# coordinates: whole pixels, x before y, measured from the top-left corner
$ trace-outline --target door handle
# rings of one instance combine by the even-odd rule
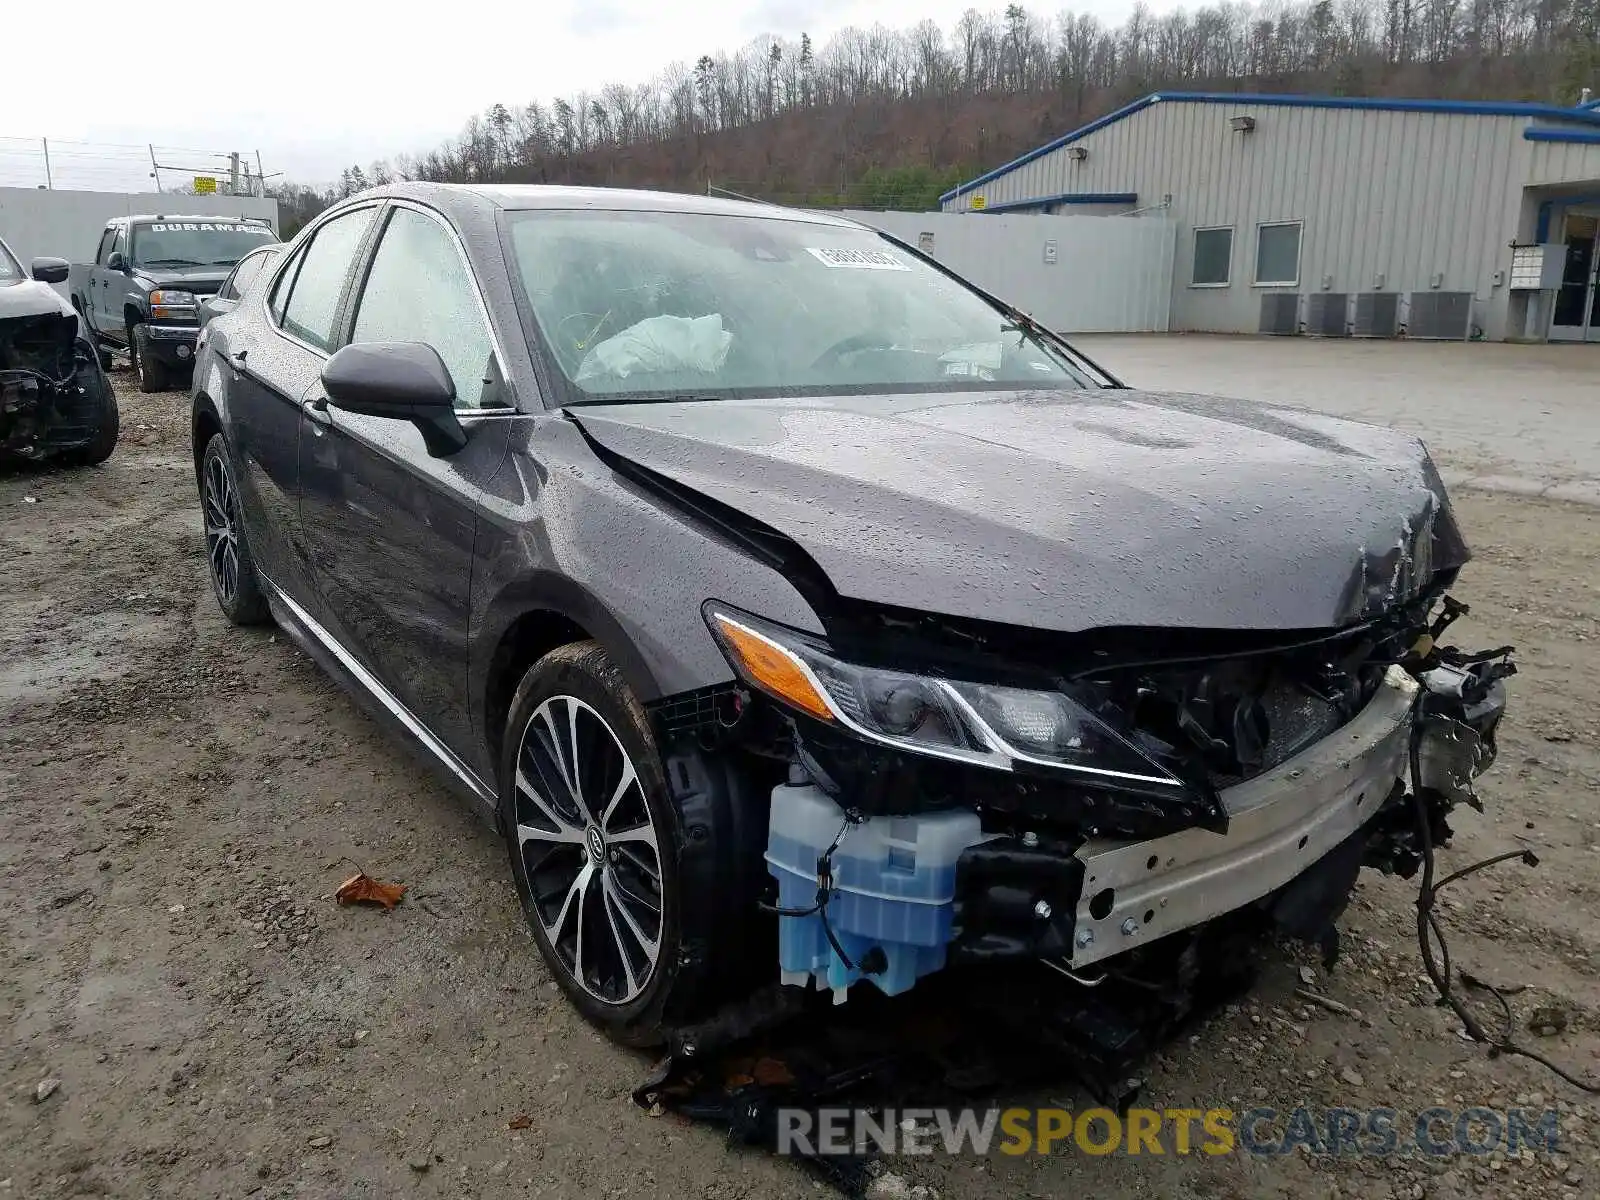
[[[234,352],[230,356],[233,362],[240,366],[244,366],[249,353],[248,349],[242,349]]]
[[[332,420],[326,397],[318,396],[305,401],[302,406],[303,414],[311,421],[320,425],[331,426]]]

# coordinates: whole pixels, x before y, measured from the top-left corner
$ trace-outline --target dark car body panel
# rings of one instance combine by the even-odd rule
[[[811,556],[840,595],[876,603],[1061,630],[1148,624],[1262,630],[1342,625],[1466,554],[1439,483],[1418,442],[1375,429],[1262,406],[1127,392],[987,393],[551,407],[551,371],[531,346],[498,221],[502,207],[679,209],[769,215],[735,201],[581,189],[508,190],[405,183],[363,194],[304,229],[233,310],[208,323],[194,382],[197,427],[221,426],[241,485],[248,537],[276,615],[368,704],[432,753],[455,785],[492,806],[497,715],[489,706],[498,654],[511,628],[577,625],[603,644],[641,702],[729,682],[734,676],[706,626],[701,604],[713,597],[814,635],[825,631],[813,594],[717,521],[703,520],[650,483],[653,476],[778,531]],[[512,407],[458,415],[469,439],[457,454],[432,458],[412,424],[324,407],[319,374],[327,356],[277,329],[266,310],[274,282],[325,222],[367,203],[417,206],[447,223],[472,266]],[[340,339],[386,217],[380,216],[358,256],[340,306]]]
[[[801,401],[719,401],[587,406],[574,410],[577,420],[604,448],[736,509],[788,536],[819,565],[842,596],[887,605],[1064,632],[1107,626],[1271,630],[1338,627],[1368,618],[1408,597],[1437,570],[1461,565],[1468,555],[1447,500],[1419,441],[1372,427],[1248,403],[1107,389],[1070,392],[847,397]]]

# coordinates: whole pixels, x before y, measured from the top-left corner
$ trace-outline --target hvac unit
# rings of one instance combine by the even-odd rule
[[[1394,338],[1398,332],[1398,308],[1399,294],[1390,292],[1357,293],[1355,300],[1352,336],[1367,338]]]
[[[1259,332],[1264,334],[1293,335],[1300,333],[1299,318],[1299,294],[1286,292],[1264,292],[1261,296],[1261,303]]]
[[[1473,294],[1469,292],[1428,291],[1411,293],[1406,330],[1408,337],[1421,339],[1466,340],[1470,334]]]
[[[1305,333],[1320,337],[1346,337],[1350,335],[1348,316],[1348,293],[1316,292],[1307,295]]]

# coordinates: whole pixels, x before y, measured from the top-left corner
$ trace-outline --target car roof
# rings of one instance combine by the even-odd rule
[[[421,182],[406,182],[388,185],[360,194],[412,199],[442,208],[486,202],[501,210],[562,210],[585,209],[625,211],[688,213],[768,218],[855,228],[859,223],[825,213],[788,208],[763,202],[653,190],[555,185],[491,184],[456,184]]]

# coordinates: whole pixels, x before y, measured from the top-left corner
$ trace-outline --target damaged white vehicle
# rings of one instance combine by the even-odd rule
[[[7,245],[0,240],[0,459],[37,461],[57,457],[88,465],[105,461],[114,450],[120,428],[117,402],[96,354],[81,330],[78,315],[49,285],[67,280],[69,267],[64,259],[36,258],[26,273]]]

